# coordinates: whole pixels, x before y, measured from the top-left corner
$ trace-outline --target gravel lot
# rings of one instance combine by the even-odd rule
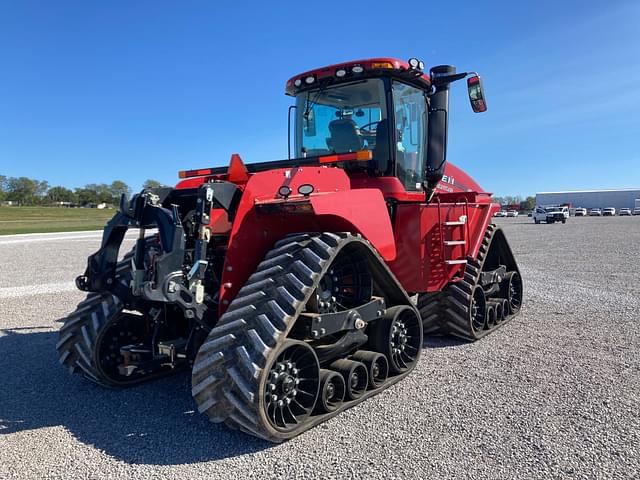
[[[124,391],[106,390],[69,374],[58,365],[55,348],[59,318],[71,311],[84,295],[73,290],[72,279],[84,269],[86,256],[98,247],[99,235],[92,233],[0,238],[0,478],[341,478],[638,478],[640,471],[640,217],[571,218],[567,224],[534,225],[530,218],[498,219],[512,245],[525,282],[525,306],[517,319],[477,344],[465,344],[449,338],[426,338],[422,360],[409,379],[286,444],[276,446],[212,424],[195,411],[186,374]]]

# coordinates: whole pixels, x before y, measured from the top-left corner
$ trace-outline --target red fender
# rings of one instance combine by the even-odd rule
[[[328,195],[311,197],[311,201],[315,215],[323,217],[322,221],[328,225],[336,225],[342,222],[348,222],[350,228],[334,230],[329,231],[347,231],[359,233],[370,242],[382,257],[387,261],[393,261],[396,256],[396,249],[392,226],[384,198],[381,191],[377,189],[359,189],[338,192]]]
[[[300,232],[319,232],[323,231],[340,232],[347,231],[360,234],[369,241],[385,260],[390,261],[396,257],[395,242],[387,208],[382,193],[376,189],[363,189],[351,190],[349,178],[342,169],[321,167],[276,169],[251,175],[246,185],[233,224],[226,253],[221,284],[219,313],[222,314],[274,243],[288,234]],[[265,204],[294,204],[310,202],[313,210],[309,210],[304,213],[287,213],[273,209],[267,212],[258,208]],[[314,187],[314,191],[308,199],[296,193],[299,186],[307,183]],[[292,192],[286,200],[277,195],[278,189],[284,185],[288,186]]]

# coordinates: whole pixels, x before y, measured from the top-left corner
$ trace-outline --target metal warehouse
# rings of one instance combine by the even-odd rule
[[[594,208],[601,208],[614,207],[617,211],[621,208],[634,208],[636,198],[640,204],[640,189],[619,189],[615,190],[595,190],[575,191],[553,192],[541,192],[536,194],[536,204],[541,206],[545,205],[568,204],[572,207]]]

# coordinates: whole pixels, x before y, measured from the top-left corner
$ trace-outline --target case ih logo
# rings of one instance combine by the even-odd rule
[[[446,176],[448,175],[443,175],[441,182],[438,184],[436,188],[451,193],[455,190],[454,189],[445,184],[455,185],[455,181],[454,177]]]

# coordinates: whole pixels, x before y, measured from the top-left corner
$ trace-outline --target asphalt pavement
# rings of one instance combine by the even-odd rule
[[[525,284],[525,304],[519,317],[475,345],[449,338],[427,337],[420,364],[406,380],[339,416],[284,444],[274,445],[210,423],[194,409],[188,373],[126,390],[108,390],[69,373],[58,364],[55,348],[60,320],[85,296],[74,288],[73,279],[84,270],[87,256],[99,247],[100,232],[29,235],[0,237],[0,479],[83,478],[189,479],[196,478],[399,478],[639,478],[640,469],[640,217],[570,218],[567,224],[534,225],[530,218],[499,218],[519,264]]]

